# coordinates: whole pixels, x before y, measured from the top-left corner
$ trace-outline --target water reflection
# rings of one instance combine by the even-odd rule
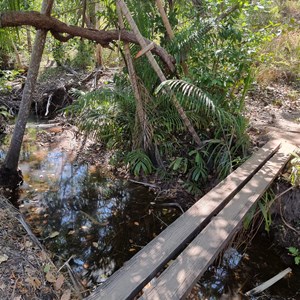
[[[178,216],[178,211],[171,209],[160,209],[156,210],[149,205],[156,197],[144,187],[118,179],[103,173],[103,171],[87,164],[79,164],[74,160],[75,154],[71,151],[64,151],[59,148],[47,149],[37,143],[36,138],[37,131],[31,129],[23,146],[20,165],[24,177],[24,181],[19,198],[20,209],[30,224],[35,234],[43,240],[46,247],[56,254],[55,258],[61,265],[72,256],[70,263],[75,271],[84,278],[87,285],[104,281],[111,274],[159,233]]]

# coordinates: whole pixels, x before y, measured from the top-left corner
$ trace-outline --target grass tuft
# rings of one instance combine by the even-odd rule
[[[300,78],[300,31],[298,30],[288,32],[284,33],[272,40],[266,47],[264,51],[263,51],[267,59],[266,62],[260,65],[257,72],[257,80],[260,84],[264,85],[268,85],[272,82],[280,82],[284,81],[288,84],[298,81]]]

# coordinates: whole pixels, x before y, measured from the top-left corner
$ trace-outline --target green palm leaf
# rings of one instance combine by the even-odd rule
[[[204,117],[208,118],[212,118],[218,122],[223,125],[233,125],[235,122],[233,115],[232,115],[220,107],[217,106],[212,99],[198,87],[192,84],[182,80],[167,80],[160,84],[155,93],[161,92],[163,88],[168,87],[175,93],[181,93],[182,96],[181,99],[183,103],[187,108],[199,113],[205,113]]]

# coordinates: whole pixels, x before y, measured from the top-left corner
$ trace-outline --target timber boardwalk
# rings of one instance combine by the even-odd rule
[[[169,266],[155,279],[153,284],[144,289],[140,299],[146,300],[161,300],[182,299],[187,296],[193,286],[240,228],[243,219],[251,207],[264,193],[288,161],[292,152],[297,148],[285,142],[271,141],[255,153],[242,165],[199,200],[188,210],[149,243],[103,284],[96,289],[86,300],[112,300],[133,299],[164,267],[169,262]]]

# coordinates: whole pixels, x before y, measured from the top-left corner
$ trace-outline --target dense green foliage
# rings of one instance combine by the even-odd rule
[[[152,40],[159,40],[177,60],[178,66],[184,59],[189,67],[189,74],[184,76],[185,81],[171,80],[164,83],[160,86],[157,77],[144,56],[135,62],[135,68],[141,84],[146,113],[152,128],[152,137],[155,153],[149,154],[154,164],[165,172],[160,173],[182,178],[186,188],[191,192],[198,192],[210,176],[224,177],[245,158],[248,139],[245,133],[247,122],[242,116],[243,100],[251,79],[251,71],[254,43],[245,44],[250,34],[244,34],[245,30],[239,25],[243,10],[237,10],[234,14],[218,23],[214,22],[223,11],[235,3],[227,3],[218,9],[207,0],[205,17],[193,8],[193,4],[189,2],[184,6],[179,2],[168,9],[171,23],[176,29],[176,38],[172,41],[168,40],[162,21],[153,2],[128,1],[131,12],[142,34]],[[134,150],[136,155],[128,155],[127,159],[135,176],[147,169],[146,174],[154,168],[135,168],[137,159],[143,149],[136,148],[135,137],[136,132],[135,117],[135,104],[133,92],[129,86],[129,79],[125,69],[125,74],[116,76],[115,89],[99,91],[98,95],[90,105],[90,97],[95,97],[95,92],[80,97],[71,110],[78,114],[78,124],[92,134],[99,134],[100,139],[108,146],[115,146],[124,152]],[[193,143],[178,113],[172,104],[169,89],[174,93],[203,141],[201,149]],[[101,108],[109,95],[109,108],[113,108],[113,115],[106,109]],[[134,45],[131,49],[134,56],[139,49]],[[96,118],[96,109],[102,110],[101,117]],[[109,13],[107,22],[114,23],[116,18],[109,19]],[[158,157],[165,163],[160,165]],[[98,102],[97,109],[94,101]],[[112,142],[107,138],[114,138]],[[255,37],[253,32],[251,39]]]

